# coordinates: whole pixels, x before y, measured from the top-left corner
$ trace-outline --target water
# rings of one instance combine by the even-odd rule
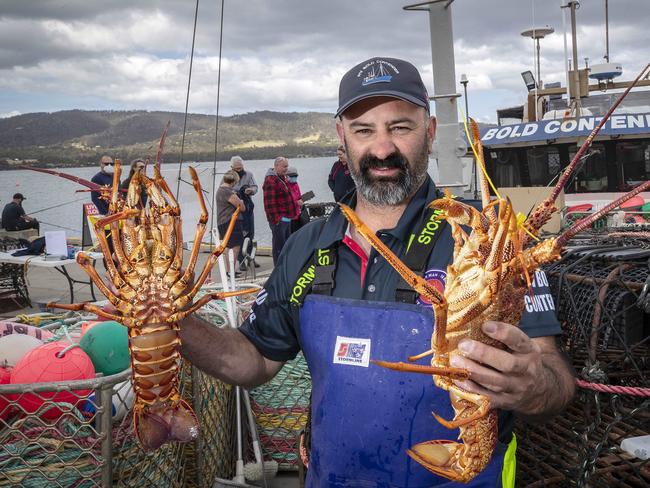
[[[41,235],[44,231],[64,229],[68,236],[80,236],[82,227],[82,204],[90,201],[90,193],[76,193],[82,186],[71,181],[51,175],[26,170],[0,171],[0,208],[10,201],[13,194],[20,191],[27,199],[22,204],[27,214],[36,217],[41,223]],[[335,159],[331,156],[321,158],[299,158],[290,160],[290,165],[295,166],[299,174],[298,180],[302,193],[312,190],[316,196],[309,203],[333,201],[332,194],[327,184],[328,173]],[[266,171],[273,166],[273,160],[251,160],[245,162],[246,170],[252,172],[259,186],[259,192],[253,197],[255,218],[256,239],[260,245],[271,245],[271,232],[263,209],[262,185]],[[179,196],[183,221],[183,235],[185,241],[192,241],[200,211],[195,191],[191,185],[181,182]],[[208,193],[204,195],[210,212],[212,204],[212,162],[191,163],[197,169],[202,186]],[[162,173],[172,191],[176,194],[178,164],[163,164]],[[98,171],[98,167],[83,167],[79,168],[61,168],[60,171],[89,180]],[[216,173],[222,173],[231,168],[229,161],[217,162]],[[184,181],[191,181],[185,162],[181,176]],[[216,174],[217,186],[221,179],[221,174]],[[128,174],[128,166],[123,174],[123,180]],[[39,211],[57,205],[61,206],[47,210]]]

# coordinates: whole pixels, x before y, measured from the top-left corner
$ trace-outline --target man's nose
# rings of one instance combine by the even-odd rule
[[[379,159],[385,159],[396,151],[396,147],[390,133],[386,131],[387,132],[378,132],[376,136],[370,149],[370,153],[374,156]]]

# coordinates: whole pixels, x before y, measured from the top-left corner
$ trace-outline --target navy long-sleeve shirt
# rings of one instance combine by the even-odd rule
[[[93,191],[91,195],[92,202],[94,203],[98,210],[100,214],[104,215],[108,214],[108,210],[109,204],[108,202],[100,198],[100,193]],[[91,181],[99,185],[104,186],[106,185],[111,186],[113,182],[113,175],[102,171],[100,171],[92,177]]]

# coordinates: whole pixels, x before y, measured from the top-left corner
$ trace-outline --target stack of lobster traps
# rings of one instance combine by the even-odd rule
[[[3,302],[6,300],[13,302],[9,305],[13,308],[11,309],[20,308],[31,304],[25,276],[25,271],[24,266],[18,264],[4,263],[0,263],[0,310],[3,310]],[[24,247],[20,240],[9,237],[0,237],[0,252],[9,252]]]
[[[546,268],[558,315],[563,327],[562,345],[572,364],[579,380],[576,397],[567,410],[549,423],[537,425],[519,420],[516,430],[518,440],[518,486],[635,487],[650,486],[650,449],[627,447],[630,439],[650,435],[650,232],[636,232],[615,232],[607,231],[574,241],[562,259]]]

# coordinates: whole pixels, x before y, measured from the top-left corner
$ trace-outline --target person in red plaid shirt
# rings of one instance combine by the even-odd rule
[[[274,265],[277,261],[283,246],[291,233],[291,218],[297,213],[296,203],[292,195],[288,185],[288,180],[286,176],[289,165],[287,158],[283,157],[279,157],[275,159],[274,168],[268,170],[263,185],[264,207],[265,211],[272,233],[272,253]]]

